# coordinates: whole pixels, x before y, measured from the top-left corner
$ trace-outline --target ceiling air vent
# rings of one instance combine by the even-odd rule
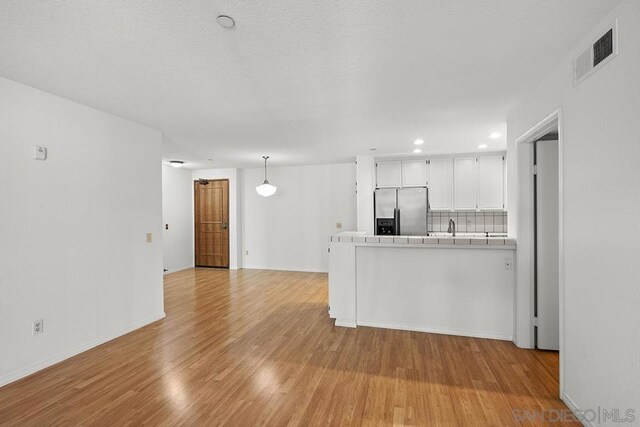
[[[603,66],[617,55],[617,21],[609,27],[606,32],[576,58],[574,62],[574,85],[577,85]]]

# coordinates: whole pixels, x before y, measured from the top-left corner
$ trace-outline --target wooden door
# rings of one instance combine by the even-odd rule
[[[229,245],[228,180],[201,180],[194,182],[195,220],[195,265],[202,267],[229,267]]]

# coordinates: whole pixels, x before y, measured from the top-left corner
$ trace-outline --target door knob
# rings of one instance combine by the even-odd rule
[[[222,226],[223,229],[227,229],[228,227],[228,223],[223,223]]]

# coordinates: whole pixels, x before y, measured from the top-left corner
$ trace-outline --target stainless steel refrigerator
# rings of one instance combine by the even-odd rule
[[[384,188],[376,189],[374,195],[374,204],[375,226],[376,235],[412,235],[427,236],[427,220],[429,207],[428,198],[428,187],[418,187],[416,188],[404,188],[400,189],[392,188]]]

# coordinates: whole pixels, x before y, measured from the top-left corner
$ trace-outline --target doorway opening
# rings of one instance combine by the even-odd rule
[[[558,109],[516,140],[516,147],[518,167],[518,276],[518,339],[521,346],[559,352],[559,391],[562,399],[564,364],[563,350],[564,334],[564,312],[563,201],[563,150],[561,113]]]
[[[217,179],[211,180],[201,179],[194,182],[194,217],[195,267],[208,267],[229,268],[229,179]]]

